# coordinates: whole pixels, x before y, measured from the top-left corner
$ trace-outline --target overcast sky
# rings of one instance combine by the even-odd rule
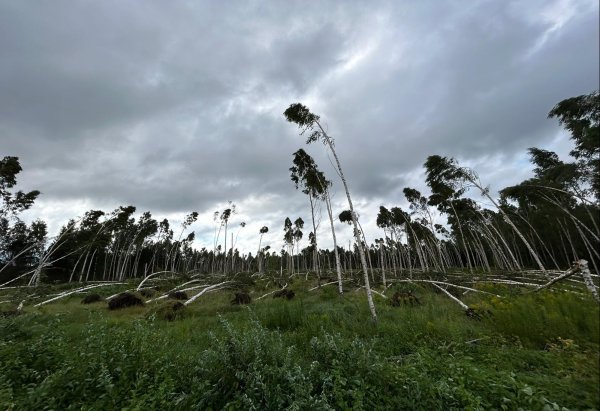
[[[559,100],[597,90],[599,71],[599,1],[318,1],[0,1],[0,156],[18,155],[24,170],[18,177],[18,188],[43,192],[25,218],[48,220],[52,234],[69,219],[92,209],[110,210],[128,204],[177,224],[189,211],[200,211],[201,217],[193,227],[197,234],[196,247],[212,245],[214,211],[224,209],[229,199],[238,206],[231,224],[248,223],[239,236],[238,247],[255,251],[260,226],[271,228],[262,243],[281,249],[284,219],[302,217],[306,223],[304,246],[310,230],[308,197],[295,190],[288,174],[293,152],[303,146],[334,183],[335,214],[347,208],[343,191],[321,143],[304,146],[305,140],[282,114],[289,104],[301,101],[322,117],[332,135],[369,241],[382,236],[373,223],[379,206],[406,206],[402,191],[407,185],[426,192],[422,165],[429,154],[452,156],[475,168],[494,192],[531,174],[525,149],[535,146],[567,154],[571,147],[568,138],[546,114]],[[331,246],[324,208],[319,234],[323,247]],[[350,227],[338,225],[339,236],[346,245],[351,235]]]

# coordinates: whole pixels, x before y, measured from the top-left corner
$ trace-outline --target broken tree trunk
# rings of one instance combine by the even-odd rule
[[[537,292],[543,289],[547,288],[560,281],[572,276],[577,273],[581,273],[584,279],[586,286],[596,300],[600,302],[600,299],[595,285],[592,280],[590,270],[589,272],[588,264],[587,260],[581,259],[575,262],[574,262],[572,267],[563,274],[540,286],[536,288],[533,292]]]

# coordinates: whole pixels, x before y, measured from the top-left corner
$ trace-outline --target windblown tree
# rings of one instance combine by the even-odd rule
[[[0,239],[0,283],[17,273],[32,269],[39,261],[43,254],[47,233],[47,227],[45,221],[37,220],[28,225],[22,221],[18,220],[6,228],[2,228],[3,233]]]
[[[583,249],[592,261],[592,265],[598,269],[596,260],[600,257],[596,251],[600,245],[600,232],[598,224],[598,206],[588,199],[589,181],[580,167],[580,161],[569,163],[562,162],[556,153],[536,148],[529,148],[531,161],[534,165],[534,176],[516,185],[501,190],[501,200],[505,208],[510,208],[513,201],[513,214],[519,216],[524,229],[531,231],[543,250],[545,256],[556,266],[570,266],[577,249]],[[566,251],[565,242],[573,252]],[[563,253],[556,251],[561,249]]]
[[[382,238],[378,239],[375,239],[375,244],[377,245],[380,257],[380,265],[382,277],[382,281],[384,288],[388,285],[386,283],[385,264],[385,240]]]
[[[95,273],[93,269],[99,266],[98,261],[106,261],[109,244],[111,244],[112,236],[110,226],[112,216],[106,216],[104,212],[100,210],[91,210],[85,213],[78,226],[73,222],[65,227],[64,226],[62,232],[66,235],[60,235],[54,243],[55,248],[51,247],[52,251],[58,254],[53,258],[49,249],[48,256],[57,262],[50,265],[49,272],[53,272],[55,268],[59,268],[59,271],[53,274],[60,274],[60,269],[61,265],[66,274],[70,271],[69,282],[76,280],[81,281],[90,279],[90,273],[93,277]],[[66,260],[59,259],[61,253],[66,256]],[[104,222],[99,220],[105,216]],[[75,276],[77,271],[79,271],[79,275]],[[71,264],[74,259],[75,264]]]
[[[325,131],[319,121],[320,117],[310,112],[309,108],[299,103],[290,105],[285,111],[284,115],[288,121],[297,124],[301,130],[301,134],[309,130],[310,134],[307,140],[307,144],[317,141],[321,141],[328,147],[334,158],[337,170],[342,181],[348,202],[354,228],[354,236],[359,252],[365,279],[365,287],[367,298],[373,321],[377,320],[376,312],[369,283],[368,268],[364,250],[360,236],[358,224],[358,219],[355,212],[347,182],[344,175],[340,162],[334,147],[334,140]]]
[[[553,152],[534,147],[529,149],[531,161],[534,165],[534,176],[518,184],[501,190],[501,200],[505,208],[513,207],[513,213],[519,217],[524,230],[532,232],[531,237],[538,242],[543,253],[555,266],[570,266],[572,261],[582,255],[587,255],[598,272],[600,255],[597,251],[600,246],[600,231],[598,222],[600,194],[600,96],[597,90],[589,94],[570,98],[560,101],[549,113],[548,118],[557,118],[560,124],[568,131],[575,146],[570,154],[575,158],[575,162],[564,162]]]
[[[311,215],[311,219],[313,230],[310,237],[311,246],[315,245],[312,250],[313,256],[313,269],[316,273],[318,278],[320,278],[320,269],[318,259],[318,253],[317,230],[315,218],[315,210],[317,199],[325,194],[325,189],[321,183],[320,178],[324,179],[324,175],[320,176],[317,175],[319,172],[314,161],[303,149],[300,149],[293,154],[293,165],[290,169],[291,173],[291,179],[294,183],[296,188],[302,187],[302,192],[308,196],[310,205]]]
[[[232,248],[231,246],[232,253],[231,264],[231,268],[232,272],[235,272],[235,268],[237,256],[237,251],[236,246],[240,232],[246,226],[246,222],[242,221],[243,222],[240,222],[238,230],[235,235],[235,239],[232,243]]]
[[[223,271],[225,274],[227,271],[227,252],[228,254],[227,245],[227,234],[228,224],[230,219],[232,215],[236,213],[236,206],[230,201],[228,201],[229,207],[222,211],[219,217],[220,223],[219,234],[222,228],[224,228],[224,243],[223,250],[224,252]],[[218,234],[217,236],[215,244],[218,242]]]
[[[517,245],[516,238],[513,242],[514,231],[504,223],[503,215],[487,209],[481,209],[475,201],[469,198],[459,198],[452,200],[452,212],[448,212],[448,223],[454,233],[460,232],[464,242],[464,250],[470,268],[483,267],[488,271],[490,270],[487,254],[492,253],[497,267],[511,271],[520,270],[522,265],[515,257],[513,250]],[[461,254],[457,252],[459,261],[462,261]],[[488,247],[483,247],[485,242]]]
[[[429,267],[419,235],[420,233],[420,225],[414,222],[409,213],[405,211],[400,207],[393,207],[390,209],[393,226],[399,226],[404,228],[404,232],[406,236],[407,248],[406,246],[407,252],[409,271],[412,275],[412,268],[417,266],[415,261],[413,265],[413,260],[412,256],[416,255],[421,271],[427,271]],[[414,247],[414,253],[410,252]]]
[[[523,243],[541,271],[546,272],[545,268],[538,254],[534,249],[526,238],[513,222],[505,211],[489,193],[489,187],[484,186],[481,182],[478,175],[474,170],[459,166],[455,159],[437,156],[430,156],[426,162],[438,165],[436,168],[441,173],[435,178],[439,178],[444,185],[450,187],[467,183],[476,188],[492,203],[501,214],[504,220],[514,231]]]
[[[269,230],[267,226],[263,226],[259,231],[260,236],[259,239],[259,244],[257,254],[258,265],[258,269],[259,273],[263,273],[263,257],[264,251],[261,247],[262,239],[263,237]]]
[[[368,248],[368,244],[365,237],[363,229],[359,221],[359,228],[360,232],[359,234],[361,238],[362,246],[367,249],[366,255],[367,259],[368,266],[370,270],[372,280],[375,281],[372,262],[370,253]],[[349,210],[344,210],[339,214],[338,218],[340,222],[345,223],[352,226],[352,212]],[[357,217],[358,219],[358,214]]]
[[[42,221],[37,221],[28,226],[19,219],[18,215],[32,206],[40,192],[35,190],[29,192],[13,191],[17,183],[17,176],[22,170],[18,157],[7,156],[0,160],[0,273],[4,272],[3,278],[7,278],[17,272],[23,271],[35,265],[44,247],[46,239],[46,224]]]
[[[460,235],[460,243],[462,247],[467,266],[472,274],[473,270],[472,259],[467,246],[467,242],[461,221],[455,206],[457,202],[465,192],[466,188],[459,177],[456,173],[451,160],[445,157],[437,156],[429,156],[424,165],[426,172],[426,182],[432,193],[429,198],[428,205],[437,207],[440,212],[453,216],[456,224],[454,228],[457,228]],[[462,260],[460,252],[458,257]],[[452,230],[456,233],[458,231]]]
[[[287,264],[287,268],[289,273],[293,273],[293,260],[292,255],[293,257],[294,239],[294,230],[291,219],[287,216],[284,222],[284,235],[283,240],[288,249],[287,252],[288,261]],[[282,251],[282,259],[283,257],[283,250]]]
[[[138,219],[137,223],[133,222],[128,228],[130,231],[128,241],[124,244],[125,254],[124,259],[119,276],[122,279],[129,275],[137,278],[142,256],[142,252],[148,239],[152,237],[158,230],[158,225],[157,221],[153,219],[150,212],[146,210]],[[171,270],[175,272],[175,264],[177,260],[177,253],[172,249],[169,256],[172,257]],[[181,243],[176,246],[179,247]]]
[[[410,275],[412,279],[413,268],[417,265],[413,257],[415,254],[422,271],[426,271],[429,267],[425,250],[421,240],[423,238],[431,237],[432,233],[418,222],[413,221],[410,214],[399,207],[392,207],[389,211],[385,206],[380,206],[380,210],[377,217],[377,225],[386,232],[390,234],[390,244],[397,247],[398,251],[398,263],[402,267],[403,256]],[[406,246],[402,246],[401,240],[403,232],[406,236]]]
[[[26,193],[20,190],[16,192],[12,192],[12,188],[16,185],[16,177],[22,170],[18,157],[10,156],[5,156],[0,162],[0,198],[2,202],[0,209],[0,218],[3,222],[11,218],[16,218],[18,213],[30,208],[40,193],[39,191],[35,190]],[[3,226],[7,223],[2,223]]]
[[[575,147],[570,153],[577,161],[578,170],[585,182],[589,184],[590,190],[597,202],[600,202],[600,94],[597,90],[587,95],[582,95],[562,100],[548,114],[548,118],[557,118],[560,124],[564,126],[571,134]]]
[[[164,262],[160,260],[163,250],[167,250],[173,238],[174,234],[173,230],[170,227],[169,221],[166,218],[159,222],[158,229],[158,237],[154,247],[155,251],[152,259],[151,268],[152,273],[157,271],[157,265],[165,270],[167,269],[166,264],[167,264],[166,251],[165,254]],[[161,252],[159,255],[159,249]]]
[[[197,221],[199,213],[195,211],[185,216],[182,222],[181,227],[181,231],[177,240],[173,244],[171,250],[169,254],[169,258],[171,261],[171,271],[175,271],[175,265],[177,261],[177,252],[184,244],[188,245],[192,242],[194,238],[194,234],[190,233],[182,242],[181,239],[186,229],[188,229],[193,223]]]
[[[401,245],[402,227],[406,227],[406,223],[400,215],[398,208],[392,208],[392,211],[381,205],[376,220],[377,226],[383,229],[386,241],[392,251],[391,256],[390,255],[394,274],[395,273],[398,265],[402,271],[402,243]],[[411,266],[408,262],[410,259],[410,253],[408,250],[408,258],[407,263],[409,270],[413,270]]]
[[[314,270],[316,271],[319,284],[321,276],[320,270],[318,244],[316,232],[317,230],[314,213],[317,199],[325,202],[330,223],[333,241],[338,281],[338,290],[341,295],[343,293],[341,273],[341,267],[336,238],[329,188],[332,183],[326,179],[324,173],[319,170],[313,158],[302,149],[300,149],[294,153],[293,162],[294,166],[290,168],[292,181],[295,183],[296,188],[302,187],[302,192],[308,196],[310,204],[313,229],[311,241],[311,245],[313,254]]]
[[[292,246],[292,261],[294,254],[293,250],[295,245],[298,255],[299,253],[299,242],[303,237],[303,233],[302,229],[304,228],[304,222],[302,218],[298,217],[294,222],[294,226],[292,232],[293,243]],[[299,271],[300,265],[299,261],[296,266]]]
[[[411,214],[414,216],[419,216],[420,218],[418,222],[420,223],[419,231],[423,232],[422,237],[423,241],[433,243],[436,249],[436,255],[433,256],[432,260],[437,269],[445,273],[444,263],[444,259],[441,244],[435,233],[435,229],[432,214],[428,206],[427,198],[421,195],[419,191],[415,189],[406,187],[403,192],[410,205]]]

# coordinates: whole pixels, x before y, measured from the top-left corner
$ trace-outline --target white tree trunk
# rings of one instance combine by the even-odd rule
[[[343,173],[339,160],[333,146],[333,144],[330,138],[325,132],[319,123],[317,122],[318,126],[319,126],[336,162],[337,168],[344,187],[348,202],[354,228],[354,233],[356,244],[358,248],[363,269],[367,299],[373,321],[377,321],[377,316],[369,282],[369,277],[368,268],[359,230],[357,218],[353,205],[346,180]]]
[[[338,283],[338,288],[339,294],[343,294],[342,278],[340,258],[338,250],[336,237],[333,218],[331,204],[328,190],[325,195],[325,201],[331,227],[333,241],[336,264]]]
[[[541,261],[538,255],[523,235],[514,224],[508,216],[497,203],[489,194],[487,189],[485,189],[478,183],[474,179],[470,179],[471,183],[473,183],[482,193],[498,210],[502,214],[503,218],[507,224],[511,227],[524,244],[538,265],[542,272],[547,272]]]

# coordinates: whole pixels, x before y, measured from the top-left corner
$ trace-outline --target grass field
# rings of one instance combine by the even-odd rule
[[[174,321],[163,320],[165,302],[109,312],[105,301],[82,306],[80,293],[37,308],[26,306],[23,314],[0,318],[0,410],[127,409],[242,409],[246,410],[319,409],[474,409],[599,409],[599,307],[588,295],[549,290],[534,295],[518,288],[486,287],[504,298],[477,293],[460,294],[461,299],[480,314],[480,318],[469,318],[459,305],[426,284],[394,284],[386,293],[389,297],[396,291],[411,292],[421,304],[395,307],[382,297],[374,295],[380,321],[372,324],[363,291],[350,291],[339,297],[333,284],[310,292],[313,282],[297,279],[288,286],[296,293],[292,300],[268,297],[255,301],[270,288],[255,286],[249,289],[254,302],[243,306],[231,305],[234,289],[206,294],[181,311]],[[19,299],[18,292],[6,290],[0,300]],[[116,286],[96,289],[105,297],[118,291]],[[15,303],[0,303],[0,310],[9,310]],[[50,287],[39,292],[51,294],[58,288]]]

